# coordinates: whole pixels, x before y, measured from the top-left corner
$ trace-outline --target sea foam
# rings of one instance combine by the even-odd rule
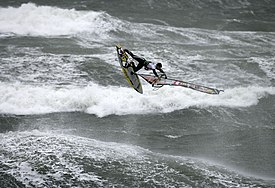
[[[219,95],[210,95],[184,88],[178,87],[165,87],[157,91],[153,91],[150,86],[144,85],[143,89],[145,94],[141,95],[130,87],[110,86],[102,86],[97,84],[91,83],[87,86],[83,87],[70,86],[62,88],[56,88],[52,86],[40,86],[24,85],[20,83],[12,84],[4,83],[0,83],[0,113],[19,114],[19,115],[30,114],[38,114],[60,112],[70,112],[74,111],[92,114],[102,117],[113,114],[117,115],[136,114],[159,113],[165,113],[172,112],[176,110],[186,109],[191,107],[204,108],[213,106],[220,107],[227,107],[231,108],[248,107],[253,105],[257,105],[260,99],[269,95],[275,95],[275,87],[261,87],[253,86],[228,89]]]
[[[43,6],[38,6],[32,3],[26,3],[28,4],[23,4],[19,7],[10,7],[6,8],[0,7],[0,32],[5,33],[13,33],[19,35],[43,36],[64,35],[69,35],[81,32],[92,32],[96,34],[100,34],[113,28],[111,22],[106,21],[105,17],[110,15],[102,12],[90,11],[78,11],[74,9],[62,9],[57,7]]]

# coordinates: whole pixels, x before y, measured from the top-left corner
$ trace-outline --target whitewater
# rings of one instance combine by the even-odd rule
[[[46,86],[42,87],[26,85],[16,83],[11,85],[3,84],[0,85],[1,94],[0,107],[0,112],[4,114],[15,114],[19,115],[38,114],[60,112],[71,112],[75,111],[93,114],[101,117],[113,114],[120,115],[134,114],[165,113],[172,112],[176,110],[185,109],[192,107],[204,108],[213,106],[234,108],[247,107],[253,105],[257,105],[260,99],[269,95],[275,95],[275,87],[264,88],[258,87],[237,88],[229,89],[224,93],[219,96],[212,96],[180,88],[165,88],[160,92],[153,91],[150,86],[146,87],[146,94],[142,95],[132,92],[131,88],[112,86],[102,86],[94,84],[81,88],[77,88],[73,87],[69,88],[57,88]],[[123,103],[127,98],[127,106]],[[135,105],[135,109],[131,107]]]

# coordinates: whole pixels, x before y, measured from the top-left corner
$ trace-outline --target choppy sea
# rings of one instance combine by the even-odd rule
[[[59,1],[47,0],[21,1],[8,0],[0,2],[0,187],[122,187],[275,187],[275,10],[275,2],[271,0],[143,0],[138,1],[130,0],[66,0]],[[155,91],[147,82],[142,81],[144,95],[139,94],[129,86],[122,73],[116,55],[115,44],[120,44],[134,53],[154,62],[161,62],[168,77],[226,90],[218,95],[209,95],[185,88],[167,86]]]

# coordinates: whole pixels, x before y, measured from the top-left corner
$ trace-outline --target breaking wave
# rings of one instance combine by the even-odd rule
[[[85,87],[80,87],[70,86],[66,88],[57,88],[49,86],[37,86],[17,84],[8,84],[0,83],[0,113],[16,114],[20,115],[25,114],[38,114],[60,112],[66,112],[77,111],[92,114],[102,117],[114,114],[118,115],[156,113],[166,113],[191,107],[203,108],[213,106],[219,106],[232,108],[245,107],[256,105],[260,99],[268,95],[275,95],[275,87],[261,87],[253,86],[228,89],[223,93],[219,95],[209,95],[197,92],[189,89],[181,88],[169,88],[171,87],[162,88],[161,92],[152,90],[150,86],[145,86],[146,94],[142,95],[139,94],[131,88],[115,86],[103,86],[92,83]],[[127,106],[125,104],[127,100]]]
[[[81,32],[90,32],[98,35],[110,30],[113,28],[111,21],[106,21],[106,17],[111,17],[107,14],[102,12],[90,11],[78,11],[74,9],[62,9],[57,7],[43,6],[38,6],[32,3],[23,4],[19,8],[12,7],[4,8],[0,8],[0,32],[5,33],[13,33],[19,35],[43,36],[64,35],[70,35],[75,34]]]

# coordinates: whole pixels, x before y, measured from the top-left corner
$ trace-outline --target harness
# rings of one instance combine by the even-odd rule
[[[144,65],[145,66],[147,67],[149,65],[150,61],[145,60]]]
[[[145,70],[149,70],[152,69],[147,66],[152,62],[145,60],[144,63],[144,68]]]

